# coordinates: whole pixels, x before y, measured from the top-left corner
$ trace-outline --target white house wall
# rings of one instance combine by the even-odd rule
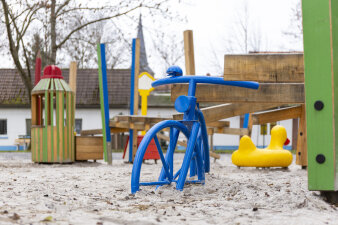
[[[7,119],[7,135],[0,135],[0,150],[16,150],[15,141],[20,135],[26,135],[26,119],[31,119],[31,113],[30,109],[12,109],[0,108],[0,119]],[[75,119],[82,119],[82,129],[97,129],[101,127],[101,113],[99,109],[77,109],[75,115]],[[222,149],[227,148],[232,149],[237,147],[239,142],[239,136],[235,135],[214,134],[214,145],[216,149]],[[260,135],[260,126],[254,126],[252,132],[252,139],[255,144],[259,146],[263,145],[267,146],[270,141],[270,135],[264,136]],[[148,111],[148,115],[153,116],[169,117],[176,112],[174,108],[170,109],[166,108],[150,108]],[[292,136],[292,120],[287,120],[277,123],[283,125],[287,129],[288,137],[291,142]],[[128,109],[110,109],[110,117],[112,117],[121,114],[126,115],[130,114]],[[230,121],[230,127],[237,128],[239,127],[239,117],[234,117],[226,120]],[[293,144],[290,142],[289,147]]]

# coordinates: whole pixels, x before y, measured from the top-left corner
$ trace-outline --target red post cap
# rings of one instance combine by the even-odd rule
[[[43,71],[43,75],[42,79],[49,78],[53,78],[64,79],[62,75],[62,72],[60,68],[54,65],[49,65],[45,67]]]

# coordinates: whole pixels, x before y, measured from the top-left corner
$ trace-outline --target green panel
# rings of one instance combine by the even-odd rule
[[[40,137],[40,131],[43,129],[39,128],[41,129],[36,129],[37,143],[37,161],[41,161],[40,156],[40,151],[41,147],[40,142],[41,140],[40,139],[41,135]]]
[[[332,59],[333,64],[334,84],[334,95],[336,100],[338,97],[338,1],[331,1],[331,14],[332,18],[331,19],[332,27],[331,32],[332,30],[332,51],[333,61]],[[335,161],[335,190],[338,190],[338,175],[337,171],[338,165],[338,155],[336,151],[335,152],[334,151],[336,163]],[[338,129],[338,103],[334,103],[335,121],[335,129]],[[337,150],[338,148],[338,131],[336,132],[335,133],[335,150]]]
[[[60,79],[54,79],[55,86],[55,90],[58,91],[63,91],[63,88],[61,84]]]
[[[65,124],[64,105],[65,107],[65,96],[63,93],[62,98],[62,106],[63,108],[61,117],[62,121],[62,128],[61,126],[62,132],[62,137],[63,135],[62,142],[63,140],[62,145],[62,160],[61,160],[62,162],[65,158],[65,149],[66,145],[65,141],[66,137],[64,130]]]
[[[43,155],[43,162],[47,162],[48,160],[48,147],[47,143],[48,143],[47,137],[48,129],[48,114],[49,98],[48,91],[45,91],[45,116],[44,120],[43,137],[43,151],[42,149]]]
[[[70,92],[72,92],[71,88],[69,86],[64,80],[60,79],[60,81],[65,91]]]
[[[107,147],[106,143],[107,143],[106,139],[106,135],[105,120],[104,110],[103,91],[102,76],[102,72],[101,55],[100,44],[97,44],[98,65],[99,86],[100,96],[101,115],[102,121],[102,127],[103,141],[104,155],[104,159],[106,163],[107,161]]]
[[[49,90],[50,83],[51,79],[42,79],[43,83],[42,81],[42,85],[40,90],[44,91]]]
[[[308,0],[302,1],[303,11],[304,50],[305,80],[306,112],[307,134],[308,164],[308,180],[309,190],[334,190],[335,178],[335,143],[334,122],[333,101],[334,103],[333,92],[331,64],[331,57],[330,8],[330,0]],[[315,110],[314,105],[315,101],[322,101],[325,107],[319,111]],[[324,154],[326,161],[321,164],[316,161],[317,154]]]
[[[59,117],[60,119],[59,110],[60,106],[59,101],[59,92],[56,92],[56,119],[57,135],[57,161],[61,160],[59,159],[60,147],[60,129],[59,120],[60,122]]]
[[[35,129],[31,129],[31,151],[32,161],[35,162],[35,156],[36,158],[35,152],[36,148],[35,135]]]
[[[71,130],[75,132],[75,95],[72,91],[71,94],[71,103],[72,107],[71,108],[72,123],[71,127],[72,126]],[[72,143],[71,150],[72,148],[71,155],[72,153],[71,158],[74,162],[75,158],[75,138],[72,133],[71,139]]]
[[[52,80],[51,84],[50,93],[50,110],[51,116],[50,114],[51,122],[51,160],[53,163],[54,159],[54,150],[55,152],[54,145],[54,134],[53,136],[54,130],[54,99],[53,101],[54,95],[54,83]]]
[[[71,130],[71,119],[70,112],[71,108],[70,101],[70,92],[66,92],[66,119],[67,125],[66,123],[67,133],[67,153],[66,158],[69,159],[70,153],[69,155],[71,148],[70,150],[71,142],[70,144]]]
[[[46,84],[48,81],[48,79],[41,79],[37,85],[33,88],[32,92],[39,91],[43,90],[46,85]]]

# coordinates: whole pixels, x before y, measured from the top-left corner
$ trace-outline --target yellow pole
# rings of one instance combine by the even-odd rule
[[[142,90],[141,92],[140,90],[141,100],[141,115],[143,116],[147,115],[147,99],[149,95],[149,91],[147,90]]]
[[[142,116],[146,116],[147,114],[147,99],[150,93],[150,91],[148,90],[139,90],[139,91],[141,98],[141,114]],[[143,131],[142,130],[141,135],[145,135],[145,133],[147,132]]]

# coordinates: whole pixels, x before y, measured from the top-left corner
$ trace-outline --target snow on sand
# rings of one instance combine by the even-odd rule
[[[81,163],[62,165],[57,164],[49,165],[31,163],[29,154],[24,155],[1,153],[0,158],[0,224],[35,224],[51,222],[57,224],[112,224],[135,225],[168,224],[269,224],[338,224],[338,212],[336,206],[324,202],[318,192],[311,192],[307,190],[307,176],[306,171],[292,163],[288,170],[278,169],[267,169],[243,168],[239,169],[231,164],[229,155],[222,155],[222,159],[211,163],[211,173],[206,175],[206,185],[186,185],[184,192],[176,191],[174,186],[165,186],[155,191],[153,187],[144,187],[135,195],[130,195],[130,177],[132,165],[124,163],[115,156],[112,167],[101,162],[95,163]],[[157,165],[150,161],[142,166],[142,174],[141,178],[154,180],[159,174],[160,163]],[[182,161],[177,159],[175,165],[179,165]]]

